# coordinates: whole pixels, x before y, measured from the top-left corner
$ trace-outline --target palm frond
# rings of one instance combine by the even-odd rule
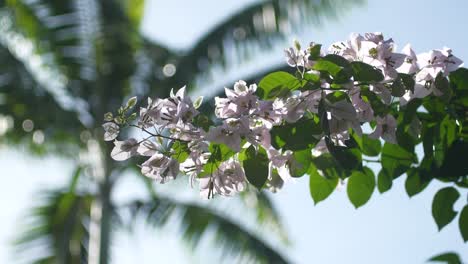
[[[41,154],[50,152],[64,154],[76,154],[76,147],[81,144],[79,132],[85,131],[86,128],[77,120],[75,112],[68,110],[64,110],[57,102],[30,73],[23,63],[13,56],[7,49],[0,45],[0,78],[0,93],[1,97],[0,110],[2,122],[9,124],[3,128],[0,139],[9,144],[21,144],[26,146],[34,153]],[[50,128],[52,123],[55,129]]]
[[[19,257],[18,260],[30,263],[86,263],[88,232],[86,225],[89,220],[89,215],[92,197],[87,195],[82,195],[68,191],[56,190],[41,193],[41,202],[31,210],[31,215],[28,216],[25,230],[15,242],[15,248]]]
[[[282,242],[288,244],[289,242],[288,236],[278,211],[271,200],[270,196],[264,191],[259,192],[255,190],[243,192],[240,196],[241,200],[247,211],[255,213],[256,218],[256,222],[261,225],[266,227],[271,233],[276,235],[280,238]]]
[[[224,68],[228,65],[237,65],[260,51],[267,50],[289,35],[298,33],[305,28],[314,25],[319,25],[326,19],[337,18],[339,14],[353,6],[363,3],[365,0],[294,0],[290,1],[270,0],[252,4],[209,30],[177,63],[177,73],[173,78],[178,86],[187,83],[192,85],[195,77],[202,73],[203,79],[209,79],[209,69],[219,67]]]
[[[222,250],[222,255],[224,260],[232,258],[257,263],[288,263],[286,258],[268,244],[253,233],[228,217],[217,211],[197,204],[186,202],[177,201],[172,199],[159,197],[154,197],[149,200],[137,200],[130,202],[127,206],[131,220],[133,221],[137,218],[142,217],[151,225],[157,228],[161,228],[167,225],[172,216],[176,215],[179,221],[170,221],[171,226],[178,224],[183,236],[190,246],[195,248],[199,243],[205,234],[209,232],[214,234],[217,247]]]
[[[30,14],[21,8],[4,8],[0,10],[0,18],[2,26],[0,29],[0,45],[4,47],[16,60],[22,63],[27,71],[35,81],[43,87],[46,92],[50,94],[60,107],[65,110],[76,112],[77,116],[74,118],[85,124],[89,124],[92,119],[89,113],[88,105],[82,98],[76,98],[76,94],[69,90],[70,80],[64,72],[57,62],[56,52],[47,45],[48,42],[40,37],[36,39],[28,35],[34,35],[41,36],[43,29],[36,24],[35,16],[27,16]],[[23,5],[18,6],[23,8]],[[16,1],[10,1],[16,3]]]
[[[38,47],[35,52],[51,61],[55,68],[63,73],[64,85],[60,87],[62,94],[69,94],[75,97],[74,102],[81,100],[87,103],[79,108],[89,110],[91,117],[86,124],[94,127],[102,122],[102,115],[110,109],[118,108],[127,94],[131,91],[130,84],[135,68],[135,55],[142,42],[140,35],[135,27],[141,16],[144,1],[98,1],[94,0],[76,1],[63,1],[41,0],[23,2],[19,0],[9,0],[7,9],[12,15],[14,29],[20,32]]]

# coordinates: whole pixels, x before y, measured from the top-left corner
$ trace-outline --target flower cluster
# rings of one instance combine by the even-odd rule
[[[255,187],[265,187],[274,192],[280,189],[284,183],[293,180],[292,171],[301,166],[294,156],[294,149],[290,150],[287,144],[281,147],[274,143],[272,130],[307,120],[319,119],[322,131],[310,131],[315,142],[308,155],[316,157],[329,152],[329,145],[345,146],[352,133],[362,135],[362,124],[369,123],[374,128],[369,137],[382,139],[391,143],[396,143],[397,120],[387,109],[397,101],[402,107],[415,98],[422,98],[430,95],[443,96],[447,93],[436,84],[461,65],[462,61],[453,55],[451,50],[447,48],[416,55],[409,44],[399,53],[395,52],[395,45],[392,39],[385,39],[381,33],[368,33],[363,36],[358,34],[352,34],[349,41],[333,43],[325,54],[320,45],[312,43],[303,51],[298,43],[285,50],[286,60],[290,66],[297,68],[297,76],[287,75],[294,81],[283,82],[279,80],[277,85],[248,84],[243,81],[235,82],[233,89],[225,89],[225,97],[216,97],[214,113],[217,119],[215,123],[197,110],[202,102],[202,98],[192,101],[183,87],[165,99],[148,99],[147,106],[141,108],[139,114],[126,115],[136,103],[136,98],[130,99],[126,106],[119,109],[117,117],[107,113],[104,140],[114,141],[115,146],[111,154],[113,159],[121,161],[134,156],[148,157],[141,165],[141,173],[160,183],[164,183],[174,179],[181,173],[189,176],[191,186],[197,181],[203,198],[212,198],[215,194],[231,196],[244,190],[260,175],[249,175],[244,162],[254,154],[260,164],[266,159],[266,178]],[[116,140],[121,128],[126,126],[138,128],[145,135],[139,140],[131,138],[122,141]]]

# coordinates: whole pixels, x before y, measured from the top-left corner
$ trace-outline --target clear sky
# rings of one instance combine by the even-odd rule
[[[344,190],[335,192],[331,197],[317,206],[313,205],[308,189],[308,177],[303,177],[295,184],[290,184],[273,197],[282,215],[293,243],[285,252],[296,263],[357,263],[361,264],[382,263],[423,263],[432,255],[446,251],[455,251],[462,255],[464,260],[468,261],[468,244],[464,244],[455,222],[438,232],[430,211],[432,197],[442,185],[434,182],[421,194],[409,199],[404,191],[404,177],[400,177],[389,192],[381,195],[376,191],[368,204],[356,211],[348,200]],[[337,21],[327,22],[320,28],[312,27],[302,35],[296,37],[305,43],[313,41],[327,45],[334,41],[346,39],[350,32],[366,32],[381,31],[388,37],[392,37],[402,47],[408,42],[412,43],[415,50],[421,52],[434,48],[450,47],[458,57],[468,62],[468,36],[465,32],[468,24],[468,1],[462,0],[431,1],[417,0],[395,0],[391,1],[369,0],[368,4],[352,10]],[[33,202],[38,189],[62,184],[70,177],[73,168],[69,162],[56,158],[39,159],[28,157],[18,151],[9,150],[0,145],[0,166],[3,179],[0,197],[0,263],[14,263],[14,256],[9,251],[8,244],[12,236],[18,229],[18,220],[24,216],[25,209]],[[191,45],[207,28],[253,0],[220,1],[216,0],[190,1],[174,0],[170,1],[147,0],[147,11],[142,29],[145,34],[163,43],[183,49]],[[191,256],[168,231],[155,232],[141,226],[131,235],[121,232],[117,232],[113,247],[113,262],[118,264],[135,263],[208,263],[207,259]],[[138,196],[138,188],[130,179],[120,184],[128,191],[118,190],[117,199],[130,196]],[[272,55],[282,59],[282,49],[272,51]],[[265,67],[260,60],[252,64],[256,67]],[[455,207],[460,210],[462,203],[461,198]],[[461,197],[467,197],[465,190]]]

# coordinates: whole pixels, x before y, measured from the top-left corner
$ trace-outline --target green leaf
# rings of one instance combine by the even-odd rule
[[[313,159],[313,163],[317,169],[321,171],[323,176],[326,178],[330,179],[337,178],[341,178],[343,179],[348,176],[342,168],[337,162],[335,158],[332,157],[330,153],[326,153],[314,158]]]
[[[289,92],[297,89],[302,87],[307,81],[301,81],[292,75],[286,72],[281,71],[271,73],[266,76],[260,81],[259,86],[263,91],[262,99],[273,99],[273,98],[286,96]]]
[[[357,208],[365,204],[371,197],[375,187],[375,178],[374,174],[370,168],[364,167],[364,172],[358,171],[354,171],[351,175],[348,180],[347,189],[347,193],[350,200],[353,205]]]
[[[174,154],[172,154],[172,157],[178,161],[180,163],[184,162],[188,157],[190,153],[187,143],[177,141],[172,145],[172,149],[174,152]]]
[[[332,178],[327,178],[320,175],[317,170],[316,166],[311,165],[309,171],[310,178],[309,185],[311,195],[313,200],[314,200],[314,204],[318,204],[321,201],[327,198],[333,191],[336,187],[338,183],[339,179],[338,177]]]
[[[318,61],[317,61],[313,68],[315,70],[321,71],[328,72],[330,75],[335,76],[344,68],[340,66],[330,61],[329,61],[322,59]]]
[[[194,117],[193,122],[194,125],[201,128],[206,132],[208,132],[210,127],[214,125],[214,123],[210,118],[205,115],[201,114],[199,114]]]
[[[316,60],[320,58],[321,49],[322,45],[320,44],[313,44],[315,45],[311,45],[308,49],[309,53],[309,59],[312,60]]]
[[[368,87],[362,87],[361,90],[361,95],[364,101],[369,102],[375,114],[381,117],[384,117],[388,113],[390,109],[389,108],[386,104],[384,104],[380,97],[375,94],[374,92],[370,91]]]
[[[247,178],[249,182],[257,188],[261,189],[265,183],[268,177],[268,163],[269,161],[265,150],[260,147],[257,152],[254,147],[251,146],[245,150],[245,160],[243,161],[243,165],[245,172]]]
[[[311,149],[307,149],[300,151],[296,151],[293,153],[294,161],[290,166],[291,174],[294,177],[300,177],[304,175],[308,171],[312,161]]]
[[[389,143],[385,143],[382,152],[381,156],[382,166],[389,174],[392,178],[396,178],[408,170],[413,162],[417,162],[416,155],[406,150],[398,145]]]
[[[423,179],[419,170],[415,168],[411,168],[407,173],[407,178],[405,182],[405,189],[409,197],[411,197],[419,193],[425,189],[428,185],[430,181]]]
[[[396,97],[400,97],[404,95],[406,91],[405,90],[405,86],[403,82],[400,78],[396,78],[393,82],[390,87],[391,91],[391,95]]]
[[[432,214],[435,221],[438,227],[439,231],[453,220],[457,214],[457,212],[453,210],[453,205],[458,199],[460,195],[458,191],[453,187],[447,187],[438,191],[434,197],[432,205]]]
[[[384,80],[384,77],[381,71],[370,65],[362,62],[356,61],[350,63],[355,81],[364,82],[379,82]]]
[[[457,91],[458,90],[468,90],[468,69],[464,68],[460,68],[455,71],[451,73],[450,72],[449,78],[451,83],[455,85]]]
[[[332,155],[343,168],[349,170],[356,169],[360,169],[362,166],[362,156],[361,151],[357,148],[357,144],[354,138],[350,138],[347,142],[353,145],[352,147],[336,146],[334,144],[327,136],[326,139],[326,144],[329,151]]]
[[[415,81],[412,76],[407,74],[399,73],[398,75],[402,82],[406,91],[407,90],[414,92]]]
[[[465,205],[460,214],[459,221],[459,226],[460,232],[465,243],[466,242],[468,241],[468,205]]]
[[[382,147],[381,148],[381,143],[379,139],[373,139],[368,136],[369,135],[363,134],[362,137],[362,151],[364,155],[371,156],[377,156],[380,154]]]
[[[462,264],[461,260],[458,254],[457,254],[453,252],[446,252],[448,253],[443,253],[433,257],[428,261],[436,262],[434,261],[440,262],[444,262],[447,264]]]
[[[308,149],[312,145],[313,145],[319,141],[316,136],[322,133],[318,117],[311,118],[313,119],[303,118],[295,123],[289,124],[285,124],[281,126],[274,126],[270,132],[272,144],[275,148],[279,149],[281,148],[290,150],[294,151]]]
[[[393,178],[386,172],[387,171],[383,169],[379,171],[377,185],[379,193],[383,193],[391,189],[392,185]]]
[[[435,81],[435,85],[436,89],[437,89],[443,93],[443,95],[438,98],[440,98],[445,101],[448,102],[450,99],[453,93],[449,86],[449,82],[446,77],[444,77],[442,73],[439,73],[436,77]]]
[[[308,72],[304,73],[304,80],[308,81],[312,83],[315,83],[320,84],[320,76],[316,74],[310,73],[306,73]],[[318,89],[321,86],[317,86]]]
[[[329,61],[335,64],[344,68],[349,68],[350,66],[350,64],[348,60],[341,56],[334,54],[328,54],[321,59],[328,61]]]
[[[327,55],[316,62],[312,69],[330,74],[334,78],[333,83],[340,84],[344,83],[349,82],[351,77],[351,73],[349,67],[349,62],[345,59],[337,55]]]
[[[210,175],[215,172],[218,168],[220,163],[227,160],[235,154],[234,151],[224,144],[221,144],[211,143],[209,147],[209,151],[211,154],[207,162],[203,167],[202,171],[199,175],[199,177],[203,177],[209,175]],[[187,152],[189,153],[188,149]]]
[[[438,178],[452,179],[456,180],[460,177],[466,176],[468,173],[468,164],[466,161],[466,157],[468,157],[468,142],[461,140],[455,140],[445,154],[444,160],[440,168]]]

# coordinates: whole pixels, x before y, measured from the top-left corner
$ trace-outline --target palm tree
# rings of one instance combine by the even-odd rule
[[[0,124],[0,139],[10,144],[21,144],[37,155],[52,154],[67,156],[77,165],[69,185],[57,190],[44,192],[38,204],[31,210],[26,229],[17,241],[17,248],[22,256],[34,256],[28,261],[36,263],[108,263],[112,230],[120,226],[131,225],[136,218],[143,218],[156,227],[164,227],[170,216],[175,214],[181,217],[179,224],[187,241],[195,246],[205,232],[211,228],[228,251],[243,255],[255,261],[279,263],[288,261],[259,234],[254,232],[215,208],[169,198],[156,193],[151,183],[143,177],[137,177],[147,185],[148,197],[117,205],[111,199],[112,192],[124,171],[136,169],[129,164],[115,163],[109,158],[110,145],[102,141],[101,123],[104,113],[119,107],[129,95],[148,96],[164,96],[172,88],[188,84],[191,89],[197,88],[197,80],[214,78],[203,73],[214,67],[229,69],[229,54],[234,54],[237,60],[246,60],[255,49],[273,46],[287,34],[287,28],[298,30],[304,25],[318,23],[327,17],[337,17],[337,12],[362,1],[270,0],[250,5],[213,28],[194,44],[192,48],[181,53],[147,39],[138,31],[144,7],[144,0],[22,0],[0,0]],[[239,201],[240,206],[251,207],[254,200],[253,222],[259,225],[268,223],[273,236],[286,241],[283,227],[274,207],[265,193],[247,192]],[[42,254],[29,255],[40,250]]]

